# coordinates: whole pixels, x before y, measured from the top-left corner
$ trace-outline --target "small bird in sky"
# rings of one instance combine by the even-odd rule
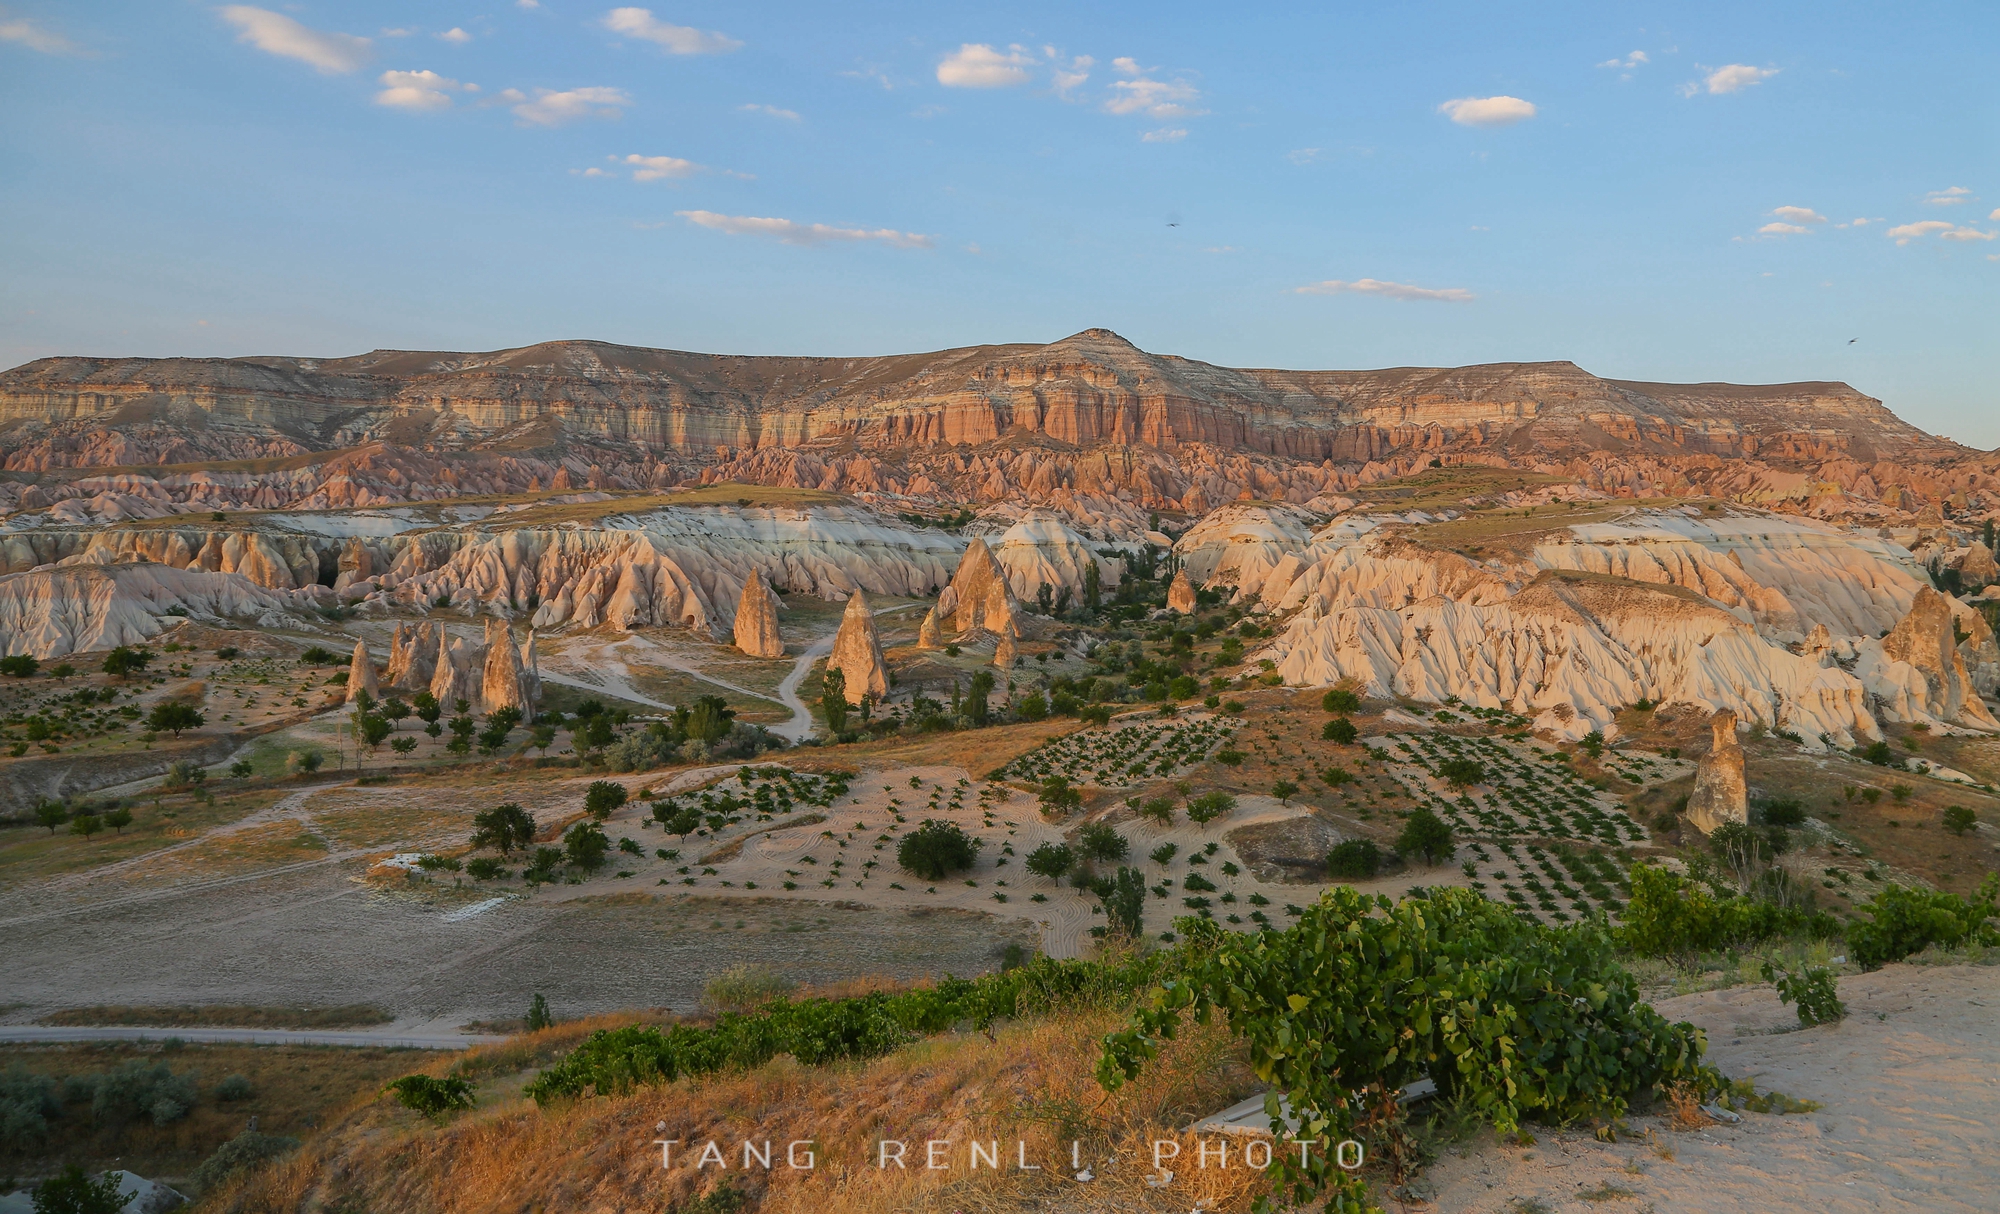
[[[1850,339],[1847,344],[1856,344],[1858,341],[1858,339]]]

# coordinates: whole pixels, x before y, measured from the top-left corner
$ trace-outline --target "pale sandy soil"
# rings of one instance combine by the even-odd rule
[[[1423,1179],[1432,1202],[1404,1208],[1511,1214],[1538,1200],[1547,1211],[1619,1210],[1671,1212],[1810,1211],[1814,1214],[1992,1211],[2000,1204],[2000,967],[1896,967],[1839,980],[1850,1016],[1838,1024],[1802,1030],[1770,987],[1741,987],[1668,999],[1655,1004],[1664,1015],[1697,1023],[1709,1033],[1712,1059],[1731,1077],[1823,1105],[1817,1112],[1788,1115],[1745,1114],[1742,1122],[1676,1134],[1655,1117],[1630,1119],[1640,1138],[1605,1145],[1586,1132],[1544,1132],[1530,1148],[1503,1146],[1487,1138],[1442,1158]]]

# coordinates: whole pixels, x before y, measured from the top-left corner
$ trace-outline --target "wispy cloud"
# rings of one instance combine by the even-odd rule
[[[1141,114],[1158,120],[1201,116],[1208,111],[1193,107],[1200,95],[1197,89],[1183,79],[1164,80],[1152,76],[1158,69],[1141,67],[1132,57],[1120,57],[1113,60],[1113,70],[1123,78],[1111,83],[1112,94],[1104,103],[1104,111],[1119,115]]]
[[[560,91],[538,88],[532,98],[516,89],[508,89],[500,95],[502,100],[512,103],[512,110],[523,125],[552,127],[587,117],[616,118],[622,115],[622,108],[634,104],[623,90],[607,87],[585,87]]]
[[[11,18],[0,12],[0,42],[10,42],[25,46],[40,53],[54,55],[77,54],[80,49],[61,36],[45,29],[29,18]]]
[[[1953,237],[1949,235],[1959,230],[1956,225],[1948,221],[1936,220],[1927,220],[1892,227],[1884,234],[1900,245],[1906,245],[1912,241],[1935,233],[1947,238],[1966,239],[1977,239],[1981,237]]]
[[[1925,202],[1931,205],[1955,205],[1969,201],[1971,191],[1965,187],[1954,186],[1943,190],[1933,191],[1926,195]]]
[[[1768,236],[1783,236],[1809,234],[1809,229],[1800,225],[1782,222],[1771,222],[1760,227],[1757,234]]]
[[[800,115],[795,111],[767,104],[749,103],[738,106],[740,112],[757,113],[790,121],[800,121]]]
[[[1940,232],[1939,236],[1941,240],[1964,242],[1985,241],[1993,241],[2000,232],[1990,231],[1982,231],[1968,225],[1954,228],[1948,231]]]
[[[219,9],[222,18],[239,29],[238,41],[250,44],[267,53],[304,62],[327,74],[338,74],[356,71],[373,55],[370,39],[339,33],[314,30],[287,16],[252,6],[234,5]]]
[[[1049,57],[1051,64],[1050,82],[1057,95],[1066,98],[1075,90],[1088,81],[1090,69],[1095,66],[1095,59],[1089,55],[1078,56],[1064,63],[1061,56],[1054,47],[1044,47],[1045,52]]]
[[[703,166],[689,160],[668,156],[649,156],[630,154],[620,159],[615,156],[611,158],[632,168],[632,180],[642,182],[685,178],[703,170]]]
[[[684,55],[724,53],[740,49],[744,43],[714,31],[705,32],[689,27],[678,26],[658,20],[649,9],[637,7],[619,7],[608,12],[601,23],[605,28],[615,33],[654,43],[670,53]]]
[[[1456,124],[1478,127],[1495,127],[1509,125],[1534,117],[1538,109],[1528,101],[1506,94],[1483,98],[1461,98],[1445,102],[1438,107],[1438,112],[1446,115]]]
[[[1189,132],[1183,128],[1162,128],[1143,133],[1140,138],[1142,142],[1153,143],[1169,143],[1183,141]]]
[[[1779,206],[1769,213],[1779,220],[1794,224],[1822,224],[1827,222],[1827,218],[1810,208],[1793,206]]]
[[[734,216],[703,210],[677,211],[676,215],[700,226],[730,235],[753,235],[775,239],[783,243],[804,246],[838,243],[880,243],[900,248],[931,249],[935,243],[934,237],[884,228],[878,229],[846,228],[816,223],[806,224],[783,218]]]
[[[1293,293],[1310,295],[1365,294],[1400,300],[1455,302],[1470,302],[1476,297],[1468,290],[1460,288],[1433,289],[1389,281],[1365,278],[1351,281],[1329,280],[1294,288]]]
[[[1003,88],[1027,84],[1032,77],[1029,68],[1037,62],[1023,47],[1014,46],[1004,53],[987,44],[968,43],[943,58],[936,69],[936,77],[939,83],[948,87],[969,88]]]
[[[463,44],[472,41],[473,35],[458,27],[454,27],[437,35],[440,40],[455,44]]]
[[[476,86],[469,86],[431,71],[391,71],[383,72],[379,79],[382,88],[374,98],[376,104],[408,110],[425,111],[449,108],[453,103],[452,91],[477,91]]]
[[[1597,65],[1601,68],[1607,68],[1629,70],[1641,65],[1648,64],[1650,60],[1646,52],[1637,49],[1622,59],[1614,57]]]
[[[1710,70],[1697,64],[1697,69],[1706,73],[1700,81],[1690,82],[1682,86],[1680,90],[1683,96],[1692,97],[1705,90],[1710,95],[1732,94],[1758,84],[1778,74],[1781,69],[1763,68],[1741,64],[1731,64]]]

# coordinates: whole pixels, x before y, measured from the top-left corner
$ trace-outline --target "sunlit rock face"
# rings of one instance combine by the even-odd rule
[[[827,662],[827,670],[839,670],[844,677],[847,700],[852,704],[859,704],[865,695],[880,701],[888,689],[886,666],[874,618],[864,593],[858,590],[848,598],[842,621]]]
[[[1704,834],[1712,834],[1729,822],[1748,824],[1748,792],[1745,755],[1736,737],[1737,716],[1724,709],[1711,719],[1712,739],[1710,750],[1698,761],[1694,788],[1690,794],[1686,811],[1689,822]]]
[[[252,622],[290,606],[287,598],[264,589],[240,574],[213,573],[150,563],[120,563],[54,567],[0,576],[0,654],[29,654],[45,660],[76,653],[107,650],[120,645],[140,645],[158,634],[171,614],[231,622]]]
[[[745,582],[737,607],[733,630],[734,643],[739,650],[751,656],[766,658],[783,657],[784,643],[779,630],[776,601],[760,573],[753,573]]]

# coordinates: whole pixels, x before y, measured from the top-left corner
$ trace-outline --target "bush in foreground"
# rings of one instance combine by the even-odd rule
[[[897,861],[903,869],[927,880],[935,881],[971,867],[983,843],[955,824],[927,818],[898,844]]]
[[[1858,908],[1869,920],[1850,924],[1845,932],[1853,962],[1870,970],[1911,955],[1933,944],[1948,947],[1970,944],[1986,946],[2000,945],[2000,933],[1988,921],[1998,914],[1996,899],[2000,899],[2000,874],[1988,874],[1973,899],[1942,891],[1925,891],[1892,884]]]

